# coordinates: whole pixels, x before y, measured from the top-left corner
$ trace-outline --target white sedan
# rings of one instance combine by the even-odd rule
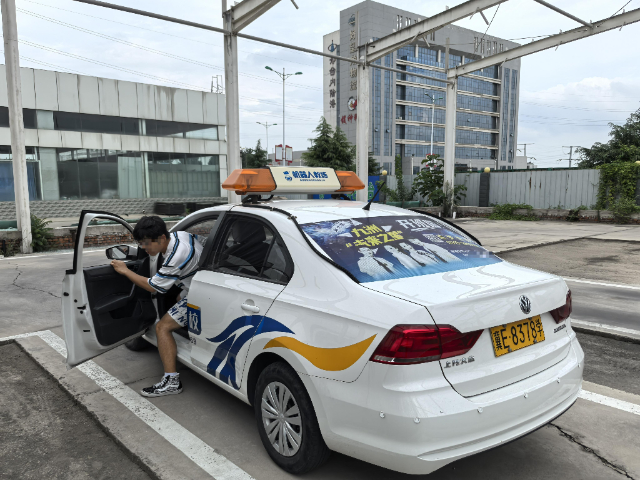
[[[200,268],[193,280],[189,294],[189,327],[176,335],[179,361],[230,393],[254,406],[259,434],[272,460],[291,473],[305,473],[324,463],[332,450],[399,472],[424,475],[460,458],[504,444],[539,428],[563,413],[576,401],[581,385],[585,357],[570,324],[571,294],[562,278],[505,262],[480,246],[472,236],[442,219],[376,203],[367,211],[362,202],[339,200],[293,200],[213,207],[191,214],[171,229],[193,232],[204,245]],[[82,247],[88,223],[95,218],[109,219],[132,228],[116,215],[86,211],[81,216],[73,267],[63,281],[63,320],[70,368],[125,342],[139,348],[139,336],[155,344],[154,323],[171,305],[168,296],[153,299],[107,265],[82,269]],[[134,247],[120,246],[108,250],[109,258],[121,257],[141,275],[150,276],[155,268],[152,260]]]

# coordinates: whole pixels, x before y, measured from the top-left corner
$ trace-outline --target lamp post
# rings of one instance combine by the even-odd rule
[[[302,75],[302,72],[297,72],[293,74],[285,74],[285,69],[283,66],[283,72],[281,73],[274,70],[270,66],[265,66],[265,69],[269,70],[277,74],[283,81],[283,141],[282,145],[283,151],[283,165],[285,164],[286,158],[286,154],[285,131],[285,81],[290,77],[296,75]]]
[[[255,122],[265,127],[266,129],[266,144],[267,158],[268,160],[269,150],[268,145],[269,147],[268,140],[268,128],[272,126],[276,126],[277,125],[276,123],[270,124],[267,122],[263,123],[259,122]],[[275,152],[274,154],[274,162],[275,160]]]
[[[429,93],[425,92],[425,96],[426,94],[432,101],[432,111],[431,132],[431,136],[430,155],[434,154],[433,153],[433,141],[434,125],[434,121],[435,101],[437,100],[441,100],[445,97],[440,97],[436,98],[429,94]]]

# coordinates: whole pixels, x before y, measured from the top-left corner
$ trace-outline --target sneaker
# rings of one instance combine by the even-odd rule
[[[174,376],[164,376],[161,381],[150,387],[144,388],[141,391],[141,395],[147,397],[156,397],[168,395],[178,394],[182,393],[182,385],[178,375]]]

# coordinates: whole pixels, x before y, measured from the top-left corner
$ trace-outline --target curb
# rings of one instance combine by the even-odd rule
[[[587,322],[572,320],[571,323],[571,327],[574,331],[587,334],[604,337],[635,344],[640,344],[640,330],[635,333],[613,330],[617,327],[609,327],[605,325],[591,325]]]
[[[150,447],[145,440],[152,439],[155,432],[142,421],[124,409],[118,401],[107,395],[102,396],[101,388],[83,373],[76,369],[67,370],[59,354],[41,339],[35,336],[31,336],[9,340],[3,343],[15,342],[56,384],[73,402],[77,406],[82,409],[117,446],[130,459],[154,480],[172,480],[176,478],[193,480],[211,477],[171,444],[162,439],[155,447]],[[141,422],[132,432],[131,422]],[[42,343],[43,349],[33,341]],[[96,398],[99,394],[103,398]]]

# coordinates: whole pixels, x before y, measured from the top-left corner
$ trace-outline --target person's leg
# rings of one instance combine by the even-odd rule
[[[158,348],[161,360],[163,364],[165,373],[172,373],[176,372],[176,367],[177,347],[172,332],[182,327],[167,312],[160,321],[156,325],[156,333],[158,344]]]
[[[148,397],[156,397],[165,395],[180,394],[183,390],[179,375],[176,371],[177,351],[177,346],[172,334],[177,329],[187,325],[187,308],[186,299],[183,299],[170,309],[156,325],[156,333],[158,344],[159,353],[163,364],[165,374],[159,383],[141,390],[142,395]]]

